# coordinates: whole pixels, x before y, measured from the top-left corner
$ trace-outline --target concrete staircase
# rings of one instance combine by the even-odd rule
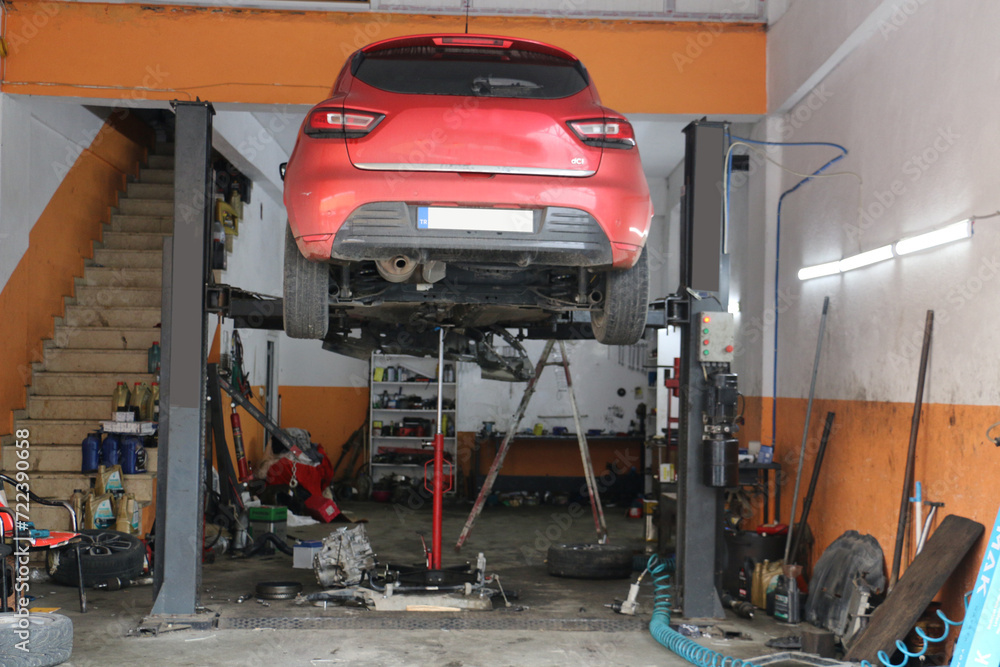
[[[44,361],[34,364],[26,411],[15,414],[15,428],[29,431],[30,451],[28,472],[31,490],[44,498],[68,499],[75,489],[90,489],[94,476],[81,474],[81,444],[86,435],[111,416],[111,395],[118,381],[126,382],[130,390],[135,382],[152,383],[156,378],[147,372],[147,351],[153,341],[160,340],[162,242],[173,230],[173,145],[159,145],[135,182],[130,182],[94,253],[81,278],[76,279],[75,296],[66,298],[65,316],[57,319],[53,338],[44,344]],[[125,488],[143,502],[154,498],[157,449],[147,449],[147,473],[125,476]],[[68,517],[64,509],[32,505],[30,516],[40,528],[67,529]],[[8,475],[17,469],[17,448],[3,446],[2,468]]]

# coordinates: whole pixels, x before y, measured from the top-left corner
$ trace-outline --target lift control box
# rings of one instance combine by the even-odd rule
[[[733,361],[734,357],[736,328],[733,314],[725,312],[702,312],[697,315],[698,347],[698,359],[702,362],[719,362],[728,363]]]

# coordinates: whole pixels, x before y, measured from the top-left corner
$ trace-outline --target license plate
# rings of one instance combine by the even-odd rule
[[[533,220],[533,211],[527,210],[463,208],[443,207],[418,207],[418,229],[437,230],[532,233],[534,229]]]

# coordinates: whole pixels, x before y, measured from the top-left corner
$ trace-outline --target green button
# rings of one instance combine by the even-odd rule
[[[710,332],[711,331],[707,328],[704,328],[703,330],[703,334],[709,334]]]
[[[706,349],[706,350],[703,351],[703,354],[707,356],[708,355],[710,354],[710,351]]]

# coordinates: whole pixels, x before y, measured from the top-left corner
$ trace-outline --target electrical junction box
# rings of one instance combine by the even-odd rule
[[[721,362],[728,363],[734,361],[735,339],[736,331],[734,314],[726,312],[702,312],[697,315],[697,337],[698,359],[702,362]]]

